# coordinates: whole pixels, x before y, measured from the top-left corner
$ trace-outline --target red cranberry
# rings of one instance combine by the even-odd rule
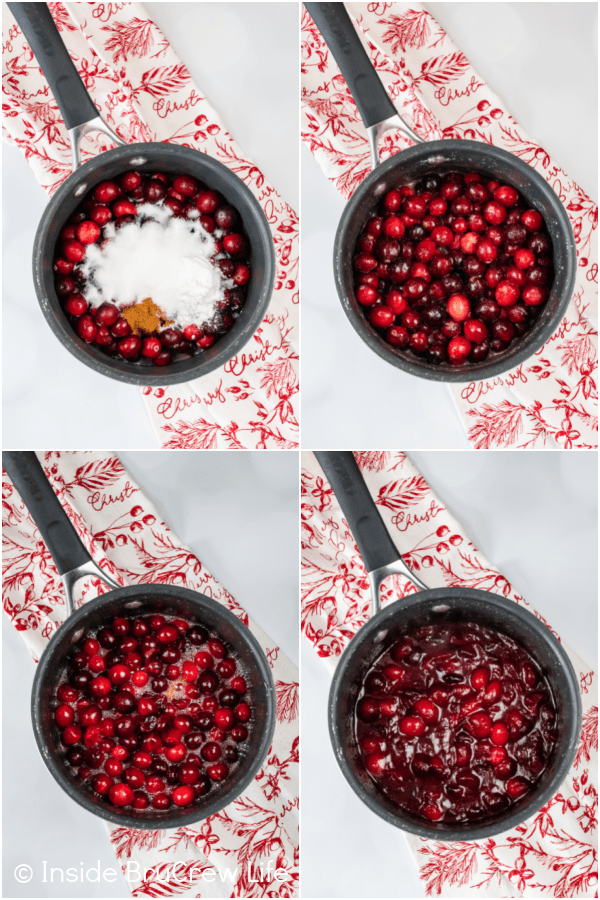
[[[131,335],[118,342],[118,351],[121,356],[126,359],[132,359],[137,358],[140,354],[142,343],[141,338],[135,335]]]
[[[65,310],[71,315],[78,317],[82,316],[87,312],[88,304],[84,297],[81,294],[75,293],[69,296],[65,304]],[[81,326],[82,334],[78,323],[78,332],[83,339],[90,343],[89,336],[96,330],[94,325],[93,331],[89,326],[90,321],[93,327],[93,320],[87,315],[85,325]],[[95,339],[92,336],[91,340]]]
[[[407,346],[409,342],[409,333],[406,328],[399,326],[393,326],[387,330],[385,334],[386,340],[393,346],[400,348]]]
[[[528,285],[522,289],[522,299],[527,306],[536,306],[546,301],[549,295],[548,289],[545,287],[539,287],[535,285]]]
[[[524,795],[529,790],[530,786],[526,779],[519,777],[513,778],[507,781],[506,788],[507,794],[514,799],[516,799]]]
[[[484,206],[483,214],[485,218],[490,224],[497,225],[505,221],[507,214],[506,208],[503,204],[496,201],[491,201]]]
[[[133,801],[134,793],[132,789],[129,785],[118,783],[111,786],[109,790],[109,798],[114,805],[117,806],[122,807],[130,805]]]
[[[128,192],[133,191],[141,185],[142,181],[142,176],[137,171],[131,171],[123,174],[121,177],[119,182],[121,189]]]
[[[512,281],[506,280],[501,282],[500,282],[495,291],[495,299],[501,307],[505,307],[513,305],[519,298],[520,291],[518,286]]]
[[[479,343],[486,340],[488,336],[488,330],[485,324],[481,321],[477,319],[468,319],[465,323],[463,327],[465,337],[469,340],[473,342]]]
[[[76,286],[75,281],[71,276],[66,275],[64,276],[60,276],[55,279],[55,289],[59,295],[64,296],[71,294],[75,291]]]
[[[111,334],[116,338],[123,338],[129,336],[131,333],[131,328],[127,320],[123,316],[118,317],[110,330]]]
[[[411,737],[417,737],[423,735],[426,729],[426,724],[422,719],[416,716],[407,716],[400,720],[399,727],[400,731],[404,734]]]
[[[470,315],[470,303],[466,296],[460,294],[456,294],[449,298],[447,305],[447,312],[455,321],[459,322],[466,321]]]
[[[165,197],[166,191],[164,183],[160,180],[154,177],[144,184],[144,196],[146,201],[150,203],[157,203]]]
[[[447,348],[448,356],[451,361],[459,362],[467,358],[472,346],[467,338],[458,336],[453,338],[448,345],[448,350]]]
[[[391,326],[395,319],[395,314],[389,307],[382,304],[378,304],[373,307],[369,314],[369,320],[374,327],[383,329]]]
[[[118,186],[113,181],[103,181],[96,186],[93,192],[93,199],[100,203],[110,203],[117,199],[121,192]]]
[[[229,773],[229,767],[224,763],[219,763],[207,767],[207,773],[210,779],[217,782],[223,781]]]
[[[97,242],[102,234],[99,225],[93,221],[84,221],[76,227],[76,237],[79,242],[84,245],[89,245]],[[75,262],[78,260],[66,255]]]
[[[521,217],[521,221],[525,227],[530,232],[535,232],[540,230],[543,223],[542,216],[535,210],[530,209],[524,212]]]

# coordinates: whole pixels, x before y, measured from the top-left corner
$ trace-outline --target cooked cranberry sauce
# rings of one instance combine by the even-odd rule
[[[376,210],[365,223],[354,250],[355,294],[368,320],[391,346],[436,365],[443,362],[462,367],[501,353],[530,329],[548,298],[554,275],[551,241],[540,213],[514,188],[473,172],[429,175],[416,183],[403,185],[384,194]]]
[[[428,820],[455,823],[475,821],[503,811],[531,792],[547,764],[555,741],[556,716],[551,690],[535,661],[519,644],[505,635],[477,624],[443,623],[425,626],[398,640],[379,657],[360,685],[355,718],[357,744],[364,767],[383,792],[400,807]]]
[[[250,246],[238,212],[220,195],[188,174],[175,175],[159,172],[150,174],[128,171],[119,178],[99,183],[87,193],[61,230],[54,257],[55,289],[73,329],[81,339],[108,355],[136,363],[161,366],[189,358],[208,349],[231,328],[245,304],[250,277]],[[144,216],[139,214],[139,207],[147,204],[168,207],[174,216],[198,220],[205,231],[216,238],[216,250],[213,260],[230,286],[224,290],[224,297],[210,321],[191,324],[182,329],[177,327],[157,328],[150,331],[130,327],[117,298],[91,309],[84,295],[86,280],[82,270],[87,245],[108,241],[107,226],[111,225],[118,229],[124,225],[144,221]]]
[[[246,747],[252,715],[246,681],[238,658],[216,635],[203,627],[178,618],[151,615],[147,617],[118,617],[96,632],[86,633],[72,650],[56,693],[55,717],[68,766],[94,797],[104,799],[113,805],[138,810],[191,806],[210,791],[213,784],[232,778]]]

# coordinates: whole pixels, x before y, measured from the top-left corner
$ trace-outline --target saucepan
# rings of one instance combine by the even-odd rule
[[[271,671],[263,650],[248,628],[226,608],[208,596],[175,585],[145,584],[122,587],[95,563],[82,543],[53,490],[34,452],[15,451],[2,453],[3,465],[30,513],[53,559],[64,584],[67,618],[52,637],[39,662],[33,684],[31,711],[35,739],[45,765],[63,790],[75,801],[92,813],[116,824],[145,829],[174,828],[202,820],[224,808],[245,790],[260,770],[272,741],[276,719],[276,695]],[[114,618],[132,611],[180,617],[215,631],[237,654],[243,670],[254,716],[246,750],[227,780],[213,784],[210,791],[190,807],[162,811],[149,808],[142,811],[120,810],[85,786],[65,762],[60,730],[54,720],[56,688],[74,644],[80,641],[83,634],[111,623]],[[78,579],[90,576],[98,578],[112,589],[74,611],[73,588]]]
[[[266,313],[273,289],[275,274],[275,256],[272,235],[266,217],[254,195],[237,175],[220,162],[199,151],[172,143],[125,143],[101,117],[77,72],[45,3],[14,2],[8,5],[31,48],[56,100],[71,141],[74,170],[53,195],[39,223],[33,249],[33,276],[38,301],[49,326],[63,345],[82,362],[97,372],[122,382],[148,386],[168,385],[191,381],[220,367],[237,354],[257,330]],[[249,240],[252,275],[245,306],[229,330],[212,347],[160,369],[144,358],[136,363],[105,355],[96,347],[83,341],[74,331],[64,312],[55,289],[53,267],[54,250],[60,232],[86,192],[101,181],[114,179],[132,170],[149,173],[160,171],[171,174],[189,174],[223,196],[238,212]],[[82,136],[93,131],[103,132],[117,146],[81,164],[79,146]]]
[[[573,293],[577,263],[574,235],[563,204],[545,179],[523,160],[501,148],[479,141],[451,139],[426,142],[399,116],[374,68],[342,3],[323,3],[307,2],[306,7],[333,55],[352,94],[368,134],[372,169],[357,188],[345,207],[335,236],[333,262],[336,287],[344,311],[354,329],[370,348],[387,362],[415,376],[446,382],[469,382],[492,378],[519,365],[536,353],[558,328],[564,317]],[[447,363],[436,365],[423,358],[393,347],[369,324],[355,295],[352,259],[356,242],[368,218],[375,213],[378,200],[390,189],[422,179],[428,175],[475,172],[514,187],[544,219],[552,242],[555,275],[549,297],[530,329],[503,351],[489,355],[485,360],[457,368]],[[378,145],[380,137],[389,130],[399,130],[413,141],[414,145],[380,163]]]
[[[339,659],[329,694],[328,711],[329,733],[336,760],[349,785],[369,808],[392,825],[421,837],[447,841],[478,840],[503,832],[518,825],[535,813],[555,794],[572,765],[580,738],[582,710],[578,679],[566,652],[547,626],[520,604],[487,591],[459,587],[429,588],[407,567],[393,542],[371,496],[352,453],[317,451],[316,456],[334,492],[360,552],[371,585],[373,615],[350,641]],[[557,738],[546,767],[532,791],[514,805],[481,821],[464,823],[429,822],[399,807],[369,777],[360,758],[354,727],[354,713],[359,683],[382,652],[382,646],[421,627],[438,622],[462,622],[482,625],[508,636],[521,645],[537,663],[551,688],[555,705]],[[380,608],[381,583],[391,574],[404,575],[418,591]]]

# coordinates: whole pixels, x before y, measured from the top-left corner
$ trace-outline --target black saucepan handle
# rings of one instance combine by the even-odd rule
[[[85,548],[53,490],[35,453],[31,451],[3,451],[2,458],[3,466],[24,502],[40,532],[42,538],[52,556],[57,569],[61,576],[66,572],[71,571],[91,561],[91,557]]]
[[[368,573],[400,559],[400,554],[393,542],[365,482],[352,452],[348,451],[315,451],[315,455],[331,486],[340,505],[358,547]]]
[[[29,44],[54,96],[67,130],[99,117],[100,113],[92,101],[72,61],[55,24],[47,4],[38,2],[11,2],[7,4]]]
[[[347,12],[342,2],[317,3],[308,2],[304,4],[334,57],[358,107],[364,126],[368,128],[398,114],[391,101],[362,44]]]

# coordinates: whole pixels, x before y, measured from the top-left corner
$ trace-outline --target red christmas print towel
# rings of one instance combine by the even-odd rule
[[[558,792],[537,814],[518,827],[488,840],[447,843],[406,836],[427,896],[462,897],[595,897],[597,882],[597,679],[593,672],[572,650],[565,648],[579,678],[583,707],[582,738],[573,766]],[[430,587],[459,586],[488,590],[527,606],[527,602],[470,541],[459,524],[403,452],[356,452],[358,464],[391,536],[406,562]],[[344,647],[371,615],[371,595],[363,562],[335,497],[313,453],[302,453],[302,630],[332,672]],[[416,591],[402,576],[390,576],[382,586],[382,603]]]
[[[463,424],[473,448],[588,448],[597,446],[597,325],[597,207],[540,146],[530,139],[430,14],[418,3],[346,3],[359,35],[395,107],[424,139],[465,139],[485,141],[519,156],[547,179],[562,200],[572,223],[577,246],[578,268],[573,298],[560,328],[533,358],[494,380],[449,386]],[[366,133],[349,90],[315,24],[304,9],[302,21],[302,137],[332,183],[347,199],[371,169]],[[399,132],[390,132],[379,143],[383,160],[411,145]]]
[[[38,455],[54,489],[94,561],[122,584],[174,583],[210,596],[230,609],[250,628],[262,647],[271,667],[277,691],[277,721],[273,742],[264,765],[246,792],[222,811],[195,825],[154,831],[106,825],[117,858],[134,896],[161,897],[297,897],[298,871],[298,670],[191,552],[181,544],[115,457],[100,453],[50,452]],[[65,619],[64,590],[54,563],[16,489],[3,472],[3,548],[4,610],[37,662],[54,632]],[[91,578],[78,582],[82,602],[107,591],[99,580]],[[272,876],[277,869],[279,881]]]
[[[236,357],[214,372],[186,384],[160,388],[143,388],[144,398],[160,444],[166,448],[197,449],[235,449],[292,448],[298,445],[298,418],[296,407],[298,392],[298,220],[295,212],[266,181],[261,171],[241,150],[186,68],[139,3],[49,3],[53,17],[72,58],[100,114],[126,142],[167,141],[194,148],[219,160],[242,178],[263,207],[272,231],[277,261],[275,288],[268,311],[256,334]],[[4,137],[21,148],[41,185],[51,194],[71,172],[71,155],[68,137],[52,94],[10,11],[5,6],[3,43]],[[107,136],[94,133],[82,141],[83,162],[112,146]]]

